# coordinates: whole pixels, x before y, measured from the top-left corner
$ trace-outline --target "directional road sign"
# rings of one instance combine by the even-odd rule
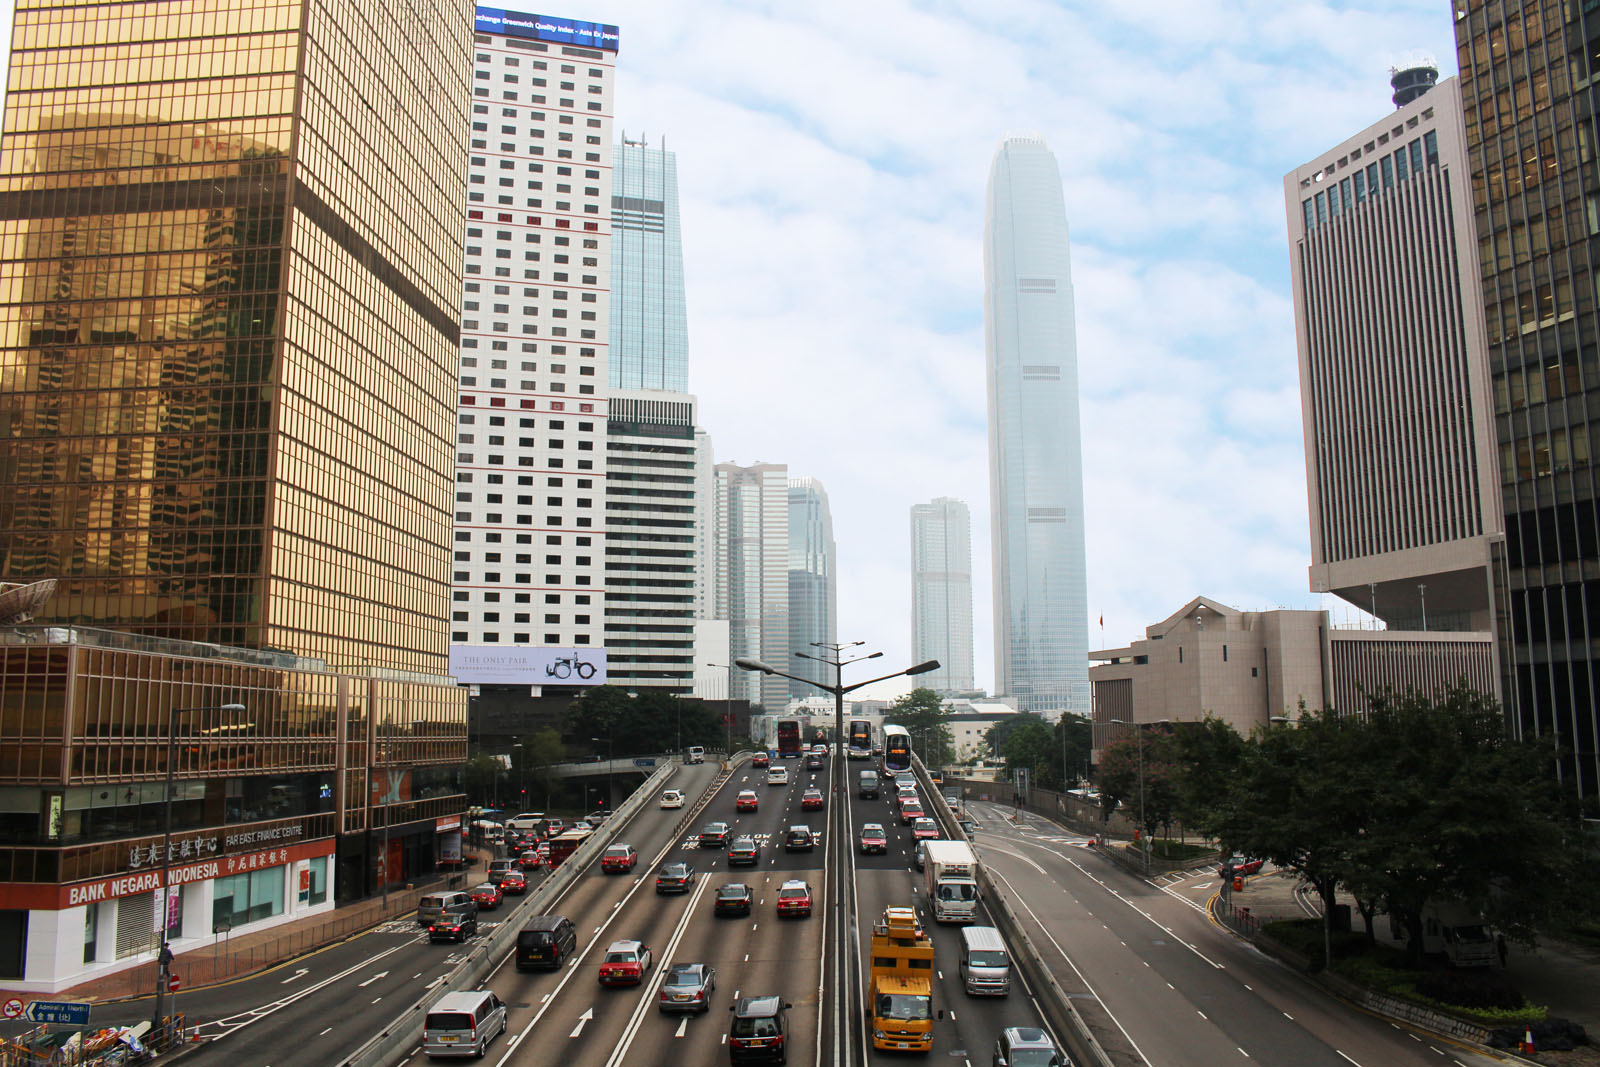
[[[634,762],[635,766],[642,768],[654,767],[657,763],[654,757],[635,757]]]
[[[25,1014],[27,1020],[38,1023],[47,1023],[77,1026],[87,1026],[89,1022],[90,1004],[84,1003],[41,1001],[37,1000],[27,1004]]]

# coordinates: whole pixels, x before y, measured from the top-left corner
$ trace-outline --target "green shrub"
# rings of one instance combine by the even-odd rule
[[[1166,860],[1188,860],[1212,854],[1217,850],[1205,846],[1174,841],[1166,839],[1156,839],[1153,843],[1153,855]]]
[[[1415,982],[1416,994],[1454,1006],[1475,1009],[1496,1009],[1519,1010],[1526,1006],[1525,998],[1504,972],[1484,970],[1466,971],[1450,969],[1430,971],[1419,975]]]

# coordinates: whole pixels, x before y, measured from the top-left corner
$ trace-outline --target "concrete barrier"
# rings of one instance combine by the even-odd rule
[[[657,790],[677,771],[678,764],[670,763],[658,768],[596,831],[507,918],[485,942],[475,946],[443,983],[425,992],[399,1016],[340,1066],[343,1067],[388,1067],[410,1057],[422,1041],[427,1011],[446,993],[477,988],[514,946],[522,924],[519,917],[542,914],[580,875],[581,870],[612,842],[625,822],[655,796]]]
[[[978,876],[979,890],[996,927],[1011,950],[1013,964],[1026,982],[1041,1010],[1050,1029],[1063,1044],[1073,1063],[1079,1067],[1113,1067],[1112,1061],[1088,1028],[1012,910],[1005,896],[980,862]],[[913,769],[928,798],[928,805],[946,836],[953,840],[970,841],[921,762],[913,758]]]

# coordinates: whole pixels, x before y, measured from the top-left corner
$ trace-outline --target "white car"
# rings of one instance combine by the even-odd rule
[[[782,766],[773,766],[768,769],[767,780],[768,785],[785,785],[789,784],[789,774],[787,768]]]
[[[659,806],[662,809],[683,808],[685,801],[684,794],[680,791],[676,790],[667,790],[662,793]]]

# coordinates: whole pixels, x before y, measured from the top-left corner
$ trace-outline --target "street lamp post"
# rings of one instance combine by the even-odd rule
[[[724,665],[706,662],[706,666],[726,669],[728,673],[725,691],[725,700],[724,719],[727,731],[726,754],[729,758],[732,754],[731,731],[734,717],[732,711],[732,688],[733,664]]]
[[[613,746],[612,738],[608,736],[605,740],[592,736],[591,741],[598,743],[603,740],[607,747],[607,775],[606,798],[606,811],[608,816],[614,809],[613,804],[613,780],[614,768],[612,764]]]
[[[525,789],[525,757],[522,753],[514,751],[513,757],[517,763],[519,778],[519,804],[521,812],[526,812],[528,808]],[[511,746],[515,751],[525,747],[522,742],[516,742]]]
[[[160,949],[158,955],[157,983],[152,1027],[159,1030],[165,1010],[170,977],[170,967],[173,957],[168,941],[171,909],[170,896],[171,841],[172,831],[172,801],[176,756],[176,721],[180,714],[213,711],[234,713],[246,711],[244,704],[230,703],[216,706],[170,709],[164,799],[164,833],[161,857],[162,861],[160,923]]]
[[[1141,833],[1145,835],[1144,846],[1142,850],[1146,872],[1149,872],[1151,864],[1151,842],[1148,837],[1148,829],[1145,810],[1145,793],[1143,759],[1143,726],[1169,723],[1170,720],[1154,720],[1148,723],[1140,723],[1111,719],[1109,723],[1115,725],[1134,726],[1137,732],[1138,774],[1140,802],[1139,826]]]
[[[757,659],[738,657],[732,662],[741,669],[800,681],[832,694],[835,699],[835,765],[833,769],[833,832],[841,847],[848,847],[849,825],[846,794],[844,789],[845,765],[843,718],[843,695],[867,685],[897,677],[923,674],[940,668],[939,660],[931,660],[893,673],[846,686],[842,681],[842,666],[881,657],[881,651],[845,659],[842,652],[865,643],[859,641],[843,644],[812,642],[812,647],[831,653],[832,657],[796,652],[796,656],[834,667],[834,682],[830,685],[777,669]],[[847,997],[854,995],[853,972],[848,963],[859,946],[853,943],[847,918],[856,912],[845,862],[835,866],[835,891],[830,900],[835,948],[833,955],[835,988],[845,991]],[[854,1050],[848,1038],[856,1026],[853,1009],[835,1020],[836,1052],[833,1061],[838,1067],[850,1067]]]

